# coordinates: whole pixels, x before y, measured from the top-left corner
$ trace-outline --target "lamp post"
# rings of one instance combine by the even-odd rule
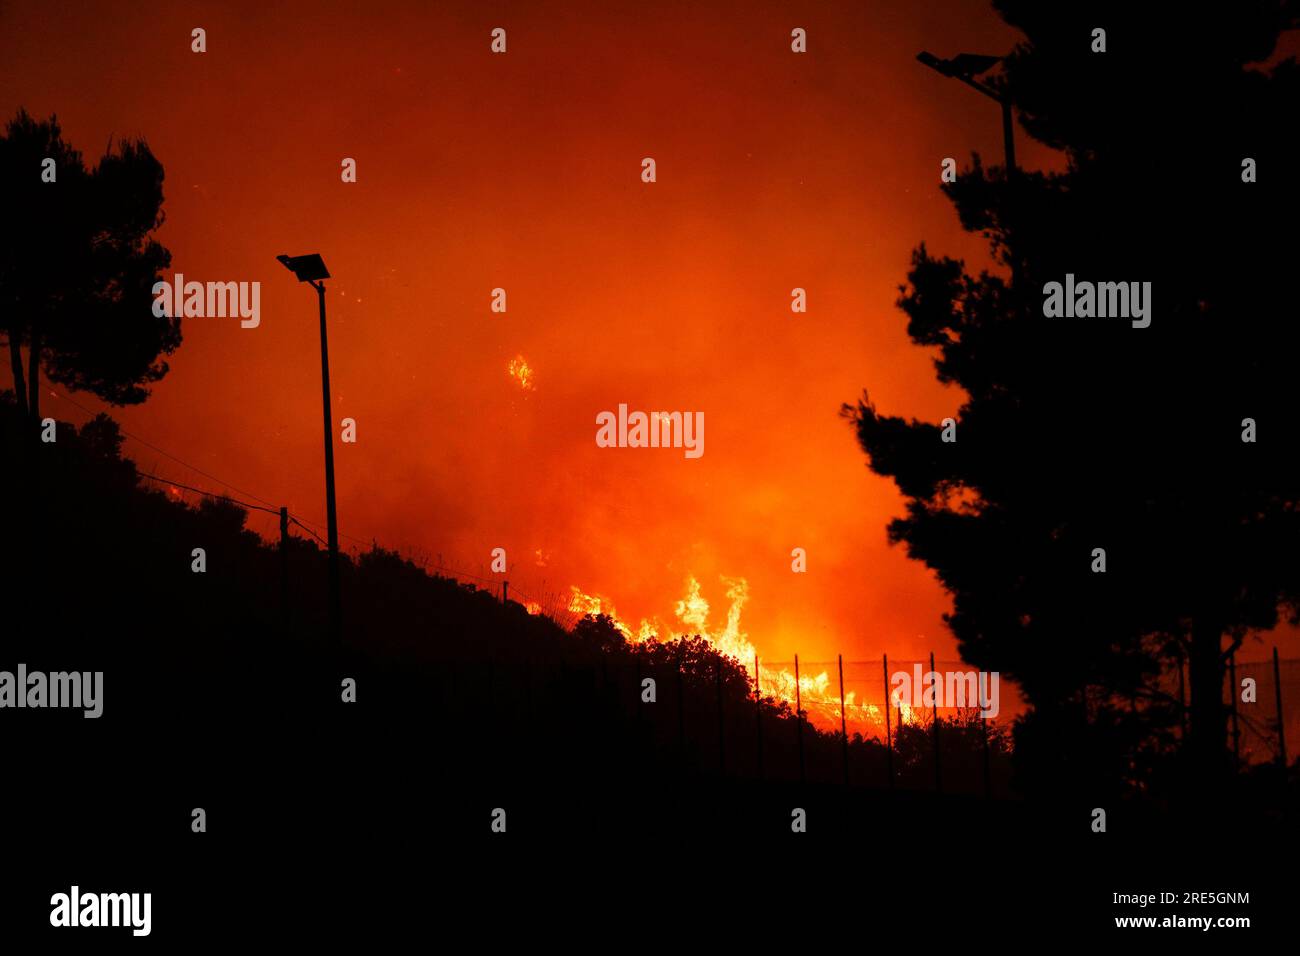
[[[324,279],[331,278],[319,253],[293,257],[281,255],[276,258],[302,282],[307,282],[317,291],[319,303],[325,461],[330,619],[331,636],[337,645],[341,641],[341,605],[338,537],[332,436],[333,432],[331,406]]]
[[[985,83],[977,81],[974,77],[986,73],[1004,58],[963,52],[950,59],[942,59],[924,50],[917,54],[917,60],[944,76],[957,79],[998,103],[1001,108],[1003,131],[1006,178],[1008,186],[1018,183],[1013,131],[1014,127],[1010,100],[995,89]],[[1008,260],[1013,287],[1019,287],[1024,265],[1018,255],[1009,255]],[[1016,191],[1013,186],[1009,191],[1009,201],[1014,201]]]
[[[967,53],[960,54],[950,59],[941,59],[926,51],[917,54],[918,61],[947,77],[957,79],[1000,104],[1002,113],[1005,162],[1008,175],[1012,174],[1016,169],[1011,106],[1010,101],[990,86],[977,81],[975,77],[986,72],[1003,59],[999,57]]]

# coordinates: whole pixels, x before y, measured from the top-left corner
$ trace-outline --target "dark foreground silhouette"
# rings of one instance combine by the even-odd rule
[[[344,563],[345,647],[325,645],[324,556],[313,544],[295,542],[289,556],[290,602],[281,607],[281,555],[243,528],[243,512],[225,503],[189,508],[141,486],[109,419],[60,428],[56,444],[37,445],[10,401],[0,401],[0,441],[28,466],[0,470],[8,509],[2,669],[104,671],[102,717],[46,708],[3,711],[7,841],[28,868],[14,901],[28,918],[71,884],[155,892],[155,931],[237,933],[238,923],[212,917],[226,896],[249,921],[275,921],[286,910],[324,906],[319,893],[342,894],[336,928],[364,930],[368,916],[435,884],[467,905],[519,892],[527,904],[573,906],[573,894],[611,894],[596,911],[610,915],[635,895],[692,886],[692,905],[753,905],[785,894],[788,882],[851,902],[861,894],[903,906],[947,878],[971,884],[943,895],[950,912],[1001,886],[1032,896],[1066,884],[1088,886],[1089,898],[1062,891],[1059,907],[1084,907],[1095,923],[1117,872],[1204,873],[1237,887],[1260,875],[1229,858],[1234,845],[1286,846],[1292,838],[1277,781],[1244,779],[1241,794],[1208,815],[1189,805],[1107,797],[1107,833],[1090,831],[1094,796],[1082,790],[1027,802],[1015,796],[1004,754],[995,753],[994,799],[984,798],[977,740],[945,727],[945,794],[930,793],[927,734],[899,742],[895,787],[887,789],[882,746],[854,740],[845,788],[839,738],[804,729],[806,782],[800,782],[794,717],[769,703],[764,709],[762,777],[758,771],[754,701],[745,675],[696,640],[631,649],[605,621],[587,619],[572,632],[379,550]],[[658,703],[639,704],[640,676],[657,678]],[[726,764],[718,766],[719,663]],[[191,832],[191,810],[207,813],[207,833]],[[356,704],[341,701],[343,678],[356,680]],[[195,547],[206,549],[206,573],[190,570]],[[791,832],[795,809],[806,812],[807,833]],[[491,830],[496,809],[505,810],[506,833]],[[840,874],[822,887],[819,872]]]
[[[1057,152],[1064,169],[1053,173],[969,165],[942,187],[965,229],[987,239],[996,270],[984,270],[918,246],[899,301],[911,340],[932,353],[937,380],[955,387],[952,417],[941,422],[909,420],[906,408],[879,408],[869,394],[846,409],[873,470],[893,480],[907,505],[888,533],[933,572],[952,598],[949,624],[965,661],[1015,680],[1033,709],[1016,736],[1029,788],[1088,789],[1100,781],[1185,794],[1233,787],[1225,688],[1232,655],[1257,633],[1300,621],[1300,472],[1296,468],[1295,364],[1297,325],[1277,318],[1293,312],[1300,191],[1287,178],[1255,175],[1267,165],[1285,169],[1300,147],[1296,124],[1286,121],[1300,105],[1300,70],[1294,58],[1296,5],[1259,2],[1210,3],[1202,16],[1181,16],[1162,4],[997,0],[994,7],[1025,36],[991,81],[1013,106],[1024,133]],[[1186,673],[1186,707],[1170,689],[1174,673]]]

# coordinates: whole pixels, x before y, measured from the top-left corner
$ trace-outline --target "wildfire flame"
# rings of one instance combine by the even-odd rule
[[[633,636],[631,629],[618,617],[613,604],[609,599],[584,593],[577,586],[571,586],[571,599],[567,610],[583,616],[596,616],[603,615],[609,618],[614,627],[629,640],[636,640]]]
[[[702,595],[699,581],[692,576],[688,578],[686,596],[676,604],[675,612],[678,619],[687,626],[689,634],[697,634],[707,639],[719,653],[731,657],[751,670],[756,649],[740,629],[740,614],[748,598],[748,585],[745,579],[722,578],[727,587],[726,596],[731,602],[727,612],[727,623],[721,631],[710,631],[707,622],[710,606]]]
[[[508,375],[515,379],[522,390],[527,391],[535,391],[534,371],[522,355],[519,355],[509,361],[507,369]]]
[[[679,624],[673,632],[704,638],[719,653],[739,662],[753,680],[756,652],[755,647],[741,628],[741,613],[750,595],[745,578],[722,578],[728,603],[725,625],[718,629],[709,629],[710,605],[703,595],[701,584],[694,576],[687,576],[685,596],[675,604],[674,612]],[[795,673],[789,668],[773,669],[760,666],[759,685],[762,696],[786,702],[793,710],[798,702],[808,720],[827,729],[839,730],[841,713],[838,683],[833,683],[826,670],[815,675],[799,674],[797,695]],[[636,634],[617,614],[612,601],[605,597],[586,593],[574,586],[569,611],[582,615],[605,615],[627,640],[639,643],[655,639],[666,632],[658,620],[642,619]],[[871,703],[857,703],[856,692],[845,693],[843,713],[845,723],[865,734],[875,734],[884,729],[885,718],[881,708]],[[911,721],[911,710],[904,702],[900,709],[905,719]]]

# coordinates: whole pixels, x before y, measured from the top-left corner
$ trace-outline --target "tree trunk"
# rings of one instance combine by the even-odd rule
[[[27,393],[24,376],[17,326],[9,325],[8,330],[9,348],[16,401],[20,415],[25,418],[28,412]]]
[[[39,403],[39,376],[41,344],[41,330],[38,322],[33,321],[30,337],[29,352],[29,366],[28,381],[29,393],[28,410],[33,419],[39,422],[40,418]]]
[[[1188,748],[1196,784],[1199,788],[1214,789],[1226,779],[1228,768],[1226,712],[1223,701],[1224,662],[1221,650],[1221,630],[1215,625],[1196,622],[1193,627],[1189,661],[1191,700]]]

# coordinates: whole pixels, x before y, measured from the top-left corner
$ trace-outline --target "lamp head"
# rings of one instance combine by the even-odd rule
[[[993,56],[968,53],[961,53],[948,61],[955,75],[969,77],[973,77],[988,71],[1001,62],[1002,58]]]
[[[293,257],[283,254],[276,257],[286,268],[293,272],[300,282],[309,282],[323,280],[331,277],[323,261],[322,257],[318,254],[310,254]]]
[[[969,53],[962,53],[950,59],[942,59],[926,51],[922,51],[916,57],[918,61],[944,75],[953,78],[971,78],[992,69],[1003,58]]]

